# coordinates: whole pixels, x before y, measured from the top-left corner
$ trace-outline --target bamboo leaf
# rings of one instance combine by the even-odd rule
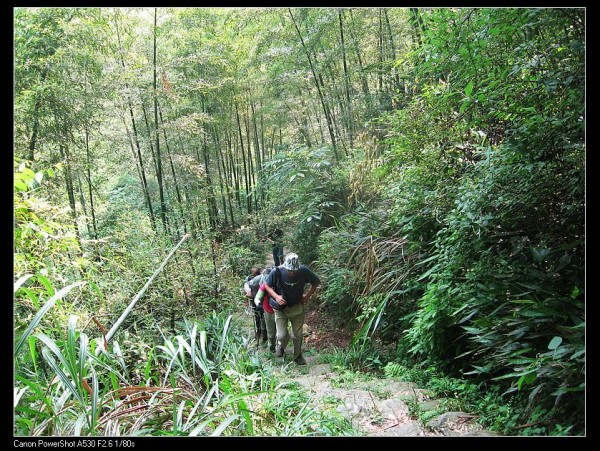
[[[220,436],[223,431],[234,421],[239,418],[239,414],[235,414],[222,421],[221,423],[215,430],[211,435],[212,436]]]
[[[473,90],[473,81],[470,81],[465,88],[465,94],[470,97]]]
[[[37,274],[36,279],[45,286],[47,290],[47,295],[52,296],[56,293],[54,288],[48,279],[40,274]]]
[[[24,387],[20,388],[14,387],[14,394],[13,403],[13,407],[16,407],[19,402],[20,399],[27,389],[29,387]]]
[[[95,430],[98,419],[98,415],[99,411],[98,409],[99,401],[99,385],[98,378],[94,369],[91,367],[92,377],[92,386],[91,407],[91,411],[90,430],[91,435],[95,435]]]
[[[14,289],[13,293],[16,293],[23,283],[33,276],[33,274],[26,274],[18,279],[15,283],[14,285]]]
[[[50,308],[54,305],[56,301],[64,296],[74,288],[78,286],[82,285],[86,282],[81,281],[70,285],[62,289],[46,302],[42,308],[38,312],[14,346],[13,355],[16,356],[20,350],[26,340],[37,325]]]
[[[558,336],[554,336],[548,345],[548,349],[550,350],[554,350],[558,348],[562,342],[562,337]]]
[[[85,405],[85,402],[71,381],[54,359],[51,354],[50,349],[45,346],[42,350],[42,354],[50,366],[65,386],[71,393],[75,397],[77,398],[81,405]]]

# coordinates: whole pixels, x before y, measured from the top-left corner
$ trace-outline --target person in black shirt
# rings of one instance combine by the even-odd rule
[[[306,265],[300,265],[298,255],[290,252],[285,258],[283,265],[274,268],[266,279],[265,289],[271,298],[270,304],[274,310],[276,327],[276,337],[278,342],[275,357],[283,357],[285,348],[291,338],[288,330],[288,321],[291,325],[291,337],[294,346],[294,360],[297,365],[305,365],[306,362],[302,355],[303,326],[306,314],[306,304],[320,284],[320,280]],[[310,284],[308,291],[304,293],[305,284]]]
[[[272,253],[274,262],[274,266],[279,266],[283,261],[283,232],[280,228],[276,227],[268,234],[267,239],[272,245]]]

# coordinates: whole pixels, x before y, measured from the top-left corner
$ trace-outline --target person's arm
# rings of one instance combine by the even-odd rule
[[[247,281],[244,285],[244,290],[246,297],[252,299],[251,290],[248,282]]]
[[[303,265],[299,268],[306,276],[306,282],[312,284],[307,292],[303,294],[301,302],[306,303],[312,296],[320,284],[320,280],[318,276],[317,276],[307,267]]]
[[[267,293],[272,298],[280,305],[284,305],[288,303],[287,302],[283,297],[283,296],[278,294],[274,291],[272,287],[271,287],[267,284],[265,284],[265,289]]]
[[[318,283],[316,284],[312,284],[307,292],[303,294],[302,301],[300,302],[304,303],[308,302],[318,287],[319,284]]]
[[[268,295],[276,301],[280,305],[286,305],[287,301],[284,299],[282,295],[277,294],[271,285],[275,283],[274,278],[276,277],[276,273],[277,269],[274,269],[272,273],[268,276],[265,285],[265,289]]]
[[[259,288],[254,298],[254,302],[257,307],[259,307],[262,303],[266,290],[265,289],[266,284],[263,283]]]

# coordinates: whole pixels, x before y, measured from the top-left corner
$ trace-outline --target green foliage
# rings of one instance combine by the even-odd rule
[[[365,346],[357,346],[355,345],[346,350],[334,349],[329,358],[330,362],[335,366],[346,369],[349,374],[357,375],[363,373],[380,373],[384,364],[384,358],[378,350]],[[343,375],[342,379],[346,379],[348,377]]]
[[[232,333],[227,317],[239,292],[239,281],[251,266],[262,266],[269,247],[247,226],[231,232],[235,223],[282,221],[292,249],[322,277],[321,301],[326,314],[356,330],[354,346],[337,357],[340,364],[359,371],[386,369],[391,374],[404,373],[442,395],[463,394],[452,406],[476,409],[485,423],[510,435],[579,435],[585,432],[585,8],[430,8],[417,11],[423,23],[409,22],[410,9],[292,9],[304,41],[300,43],[287,11],[275,9],[160,9],[157,52],[162,65],[161,86],[153,90],[144,46],[151,28],[139,10],[104,11],[97,8],[15,8],[15,153],[32,161],[14,159],[15,388],[15,431],[23,434],[188,435],[327,435],[344,433],[337,419],[320,417],[297,390],[278,398],[276,385]],[[148,395],[146,417],[127,418],[127,403],[107,391],[120,388],[120,381],[87,348],[97,346],[68,319],[75,314],[90,328],[92,315],[104,323],[129,302],[164,256],[185,220],[195,239],[131,315],[125,329],[124,353],[115,341],[113,364],[137,381],[158,387]],[[129,151],[138,138],[155,210],[157,195],[154,125],[140,109],[158,97],[162,111],[172,173],[164,180],[170,231],[154,230]],[[420,368],[384,365],[385,358],[365,345],[391,344]],[[78,231],[90,222],[82,213],[88,181],[94,198],[98,240]],[[326,126],[332,125],[338,142],[336,152],[327,145]],[[80,282],[83,286],[70,303],[58,299]],[[226,316],[205,315],[205,323],[186,320],[216,309]],[[311,53],[318,81],[306,69],[306,51]],[[157,330],[167,330],[161,347],[151,347]],[[484,400],[476,401],[471,383],[481,385]],[[261,220],[245,217],[252,203]],[[129,115],[136,119],[138,137],[131,133]],[[91,394],[82,387],[81,376],[88,378]],[[314,81],[324,90],[323,106]],[[243,140],[247,155],[241,155],[238,138]],[[460,382],[453,376],[469,377],[469,384]]]
[[[273,199],[283,212],[288,211],[287,217],[296,224],[292,229],[291,248],[297,252],[301,260],[309,264],[318,259],[317,249],[318,239],[322,230],[332,225],[337,217],[343,212],[347,201],[347,184],[343,172],[338,168],[333,168],[332,157],[332,150],[328,148],[315,148],[299,147],[277,156],[266,164],[271,174],[266,182],[269,186],[286,187],[273,192]],[[286,223],[285,228],[289,227]]]
[[[27,273],[34,273],[39,272],[44,276],[53,278],[58,277],[57,268],[64,277],[70,275],[76,277],[80,275],[80,267],[87,264],[86,259],[77,260],[69,258],[69,253],[79,254],[79,244],[76,239],[70,216],[63,210],[50,204],[42,195],[40,191],[42,183],[46,181],[44,176],[54,177],[55,173],[54,169],[47,169],[36,172],[30,168],[30,164],[15,157],[14,162],[14,194],[13,198],[15,222],[14,231],[14,271],[17,278]]]
[[[41,344],[41,355],[51,371],[49,376],[45,366],[43,375],[39,373],[28,373],[21,367],[15,381],[15,389],[20,391],[20,395],[15,401],[15,433],[26,435],[53,435],[64,436],[95,435],[101,431],[100,418],[102,414],[102,400],[110,391],[113,385],[107,382],[110,377],[116,377],[127,383],[127,378],[119,372],[116,358],[103,349],[99,355],[94,354],[95,344],[90,342],[86,333],[76,331],[77,317],[71,315],[66,337],[57,341],[42,333],[37,333],[32,336]],[[47,385],[47,391],[30,388]],[[32,415],[31,406],[38,406],[39,411]],[[36,324],[34,320],[30,329]],[[34,360],[38,357],[32,354]],[[30,349],[35,350],[35,345]]]
[[[583,58],[581,9],[564,14],[557,10],[434,9],[424,14],[429,32],[418,54],[421,63],[415,66],[415,78],[420,79],[420,91],[408,104],[385,120],[392,131],[388,133],[385,170],[388,175],[389,227],[400,229],[407,241],[402,250],[414,251],[412,261],[398,261],[407,291],[396,299],[412,295],[419,307],[400,315],[397,302],[388,302],[373,310],[361,334],[375,335],[374,326],[384,311],[396,319],[399,332],[407,330],[400,346],[414,358],[426,361],[454,374],[465,374],[479,381],[492,378],[506,392],[526,400],[509,418],[542,410],[561,425],[567,419],[581,432],[584,382],[584,303],[582,290],[584,275],[584,209]],[[370,253],[363,252],[354,267],[366,266]],[[465,24],[473,34],[464,35],[459,23]],[[372,291],[364,299],[377,299]],[[384,296],[391,292],[377,289]]]
[[[258,254],[246,247],[239,247],[231,245],[226,245],[225,247],[227,267],[234,274],[242,279],[243,279],[250,274],[250,268],[255,267],[261,267],[264,262],[264,254]]]
[[[344,322],[347,318],[353,318],[353,294],[354,276],[353,271],[334,267],[329,263],[330,270],[326,271],[327,279],[323,289],[320,294],[319,300],[321,304],[331,310],[336,312],[336,317],[333,319],[340,323]],[[322,262],[320,268],[325,266]]]

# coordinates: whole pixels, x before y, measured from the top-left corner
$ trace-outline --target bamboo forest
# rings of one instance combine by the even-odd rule
[[[82,447],[130,447],[141,437],[266,437],[469,436],[518,437],[586,436],[585,168],[586,8],[565,7],[13,7],[13,446],[45,447],[56,436]],[[282,284],[297,277],[307,282],[294,297]],[[263,300],[247,289],[256,283]]]

